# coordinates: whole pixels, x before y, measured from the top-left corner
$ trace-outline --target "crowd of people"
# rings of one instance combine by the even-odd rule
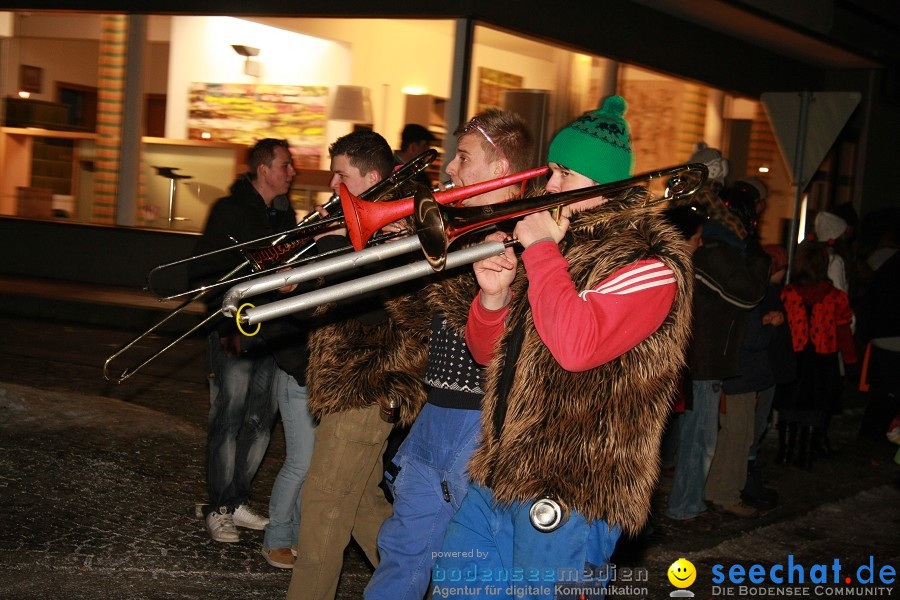
[[[673,413],[661,457],[672,473],[672,488],[666,509],[667,518],[703,526],[706,517],[722,512],[749,519],[778,504],[778,492],[767,485],[761,463],[788,465],[807,470],[834,453],[828,432],[832,417],[842,411],[842,395],[847,378],[852,385],[860,375],[859,347],[876,354],[878,394],[871,394],[865,424],[874,438],[884,440],[891,420],[898,415],[897,384],[886,371],[895,359],[893,341],[899,331],[883,302],[896,291],[896,281],[888,286],[875,269],[860,268],[856,251],[867,252],[855,241],[855,212],[847,204],[816,214],[813,230],[795,249],[793,264],[789,266],[788,249],[782,244],[760,244],[757,229],[766,207],[768,188],[753,176],[726,185],[728,162],[719,151],[700,143],[690,161],[708,164],[710,178],[691,203],[666,210],[669,221],[684,224],[686,213],[700,213],[706,218],[701,225],[681,230],[684,236],[699,235],[700,244],[693,256],[695,275],[693,326],[681,399]],[[880,234],[875,252],[893,257],[897,215],[886,210]],[[765,461],[758,460],[761,440],[769,430],[777,431],[777,452]],[[857,316],[878,324],[879,333],[856,331]]]
[[[253,338],[240,336],[233,320],[220,321],[209,332],[211,402],[207,449],[207,531],[215,542],[237,542],[240,528],[265,529],[261,553],[271,566],[293,570],[287,597],[326,600],[334,599],[346,546],[353,537],[374,568],[365,598],[420,600],[427,596],[553,598],[555,583],[578,584],[588,596],[607,583],[609,561],[621,535],[638,535],[647,524],[661,463],[675,468],[665,516],[680,521],[701,520],[711,509],[749,518],[778,501],[766,484],[757,456],[763,435],[774,426],[779,441],[778,461],[806,468],[831,451],[827,427],[840,406],[841,377],[858,362],[849,257],[838,241],[849,234],[845,218],[823,211],[816,220],[817,238],[799,244],[790,279],[786,248],[759,243],[757,227],[766,205],[767,187],[753,176],[728,183],[728,161],[716,150],[700,143],[690,161],[706,164],[709,175],[700,192],[665,210],[647,209],[650,192],[640,187],[585,194],[545,211],[542,204],[512,220],[467,234],[459,245],[515,240],[502,254],[459,268],[278,319]],[[460,203],[474,207],[581,190],[630,178],[635,163],[624,98],[612,96],[556,133],[548,148],[546,185],[485,188]],[[249,153],[248,170],[212,208],[196,255],[288,230],[297,224],[287,196],[295,173],[287,141],[264,138]],[[445,171],[457,188],[529,170],[535,141],[525,122],[513,112],[493,109],[474,116],[455,130],[457,151]],[[423,126],[408,124],[396,152],[379,133],[360,128],[330,145],[331,189],[359,195],[390,178],[395,169],[427,150],[434,138]],[[269,497],[268,519],[250,505],[251,488],[279,411],[285,434],[285,458]],[[868,278],[866,304],[884,310],[897,282],[894,237],[887,230]],[[336,225],[315,234],[308,254],[352,252],[345,228]],[[191,276],[199,283],[213,281],[234,266],[229,252],[198,265]],[[898,333],[868,315],[858,320],[866,341],[890,339]],[[270,301],[358,275],[336,275],[270,293]],[[396,198],[424,194],[431,183],[421,174],[397,187]],[[867,348],[884,371],[896,352],[884,341]],[[870,415],[875,431],[892,410],[886,399]],[[882,375],[874,384],[888,398],[896,382]],[[411,230],[405,219],[384,227],[395,234]]]

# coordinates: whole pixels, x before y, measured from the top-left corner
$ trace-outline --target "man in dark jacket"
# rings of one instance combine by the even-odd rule
[[[693,302],[693,335],[687,358],[692,385],[692,406],[688,407],[680,418],[680,437],[673,486],[669,499],[667,517],[678,520],[692,519],[708,509],[703,493],[717,441],[719,407],[722,390],[722,379],[740,374],[738,356],[746,324],[746,313],[763,299],[768,281],[769,258],[752,235],[744,232],[752,231],[756,213],[751,204],[745,205],[739,202],[729,203],[728,209],[742,221],[742,233],[725,221],[714,217],[704,227],[703,244],[693,256],[695,279]]]
[[[207,479],[209,498],[205,523],[212,539],[221,542],[236,542],[240,539],[236,526],[262,530],[269,520],[253,512],[248,504],[252,481],[268,446],[277,406],[270,392],[273,369],[273,359],[270,351],[255,338],[241,337],[233,320],[223,318],[209,334],[210,382],[211,404],[208,425],[207,456]],[[203,235],[198,241],[193,254],[198,255],[290,229],[296,225],[296,218],[287,197],[295,172],[288,144],[285,140],[267,138],[258,142],[248,153],[248,173],[241,175],[230,188],[230,195],[217,201],[211,209]],[[190,277],[195,283],[210,283],[234,267],[242,261],[237,252],[222,252],[195,262]],[[209,310],[218,310],[222,297],[218,294],[206,300]]]

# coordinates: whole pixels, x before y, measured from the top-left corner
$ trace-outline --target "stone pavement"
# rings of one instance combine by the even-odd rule
[[[60,323],[0,319],[5,336],[0,360],[0,598],[20,600],[43,598],[102,599],[209,598],[213,599],[283,598],[291,574],[268,566],[259,553],[263,532],[243,530],[239,544],[212,543],[194,509],[204,498],[205,413],[209,403],[203,379],[203,341],[188,339],[172,356],[118,387],[104,382],[99,371],[105,357],[133,334]],[[786,563],[791,554],[795,563],[831,565],[837,557],[848,573],[873,558],[876,569],[886,564],[900,570],[900,492],[897,466],[891,461],[897,446],[857,439],[855,433],[863,406],[852,390],[844,412],[835,418],[831,441],[838,451],[834,458],[818,462],[810,472],[771,464],[765,471],[781,497],[781,504],[753,521],[719,515],[705,529],[659,518],[670,482],[664,478],[654,499],[652,530],[638,540],[622,541],[614,559],[618,570],[614,598],[664,598],[672,591],[664,572],[681,555],[692,561],[700,574],[691,589],[699,597],[729,597],[712,586],[711,570],[715,564],[774,565]],[[253,504],[265,513],[271,485],[283,455],[283,439],[278,425],[271,446],[256,481]],[[357,549],[348,547],[338,599],[360,598],[371,569]],[[808,597],[839,595],[856,588],[854,583],[810,592]],[[764,456],[771,457],[773,440],[767,439]],[[895,592],[896,582],[884,588]]]

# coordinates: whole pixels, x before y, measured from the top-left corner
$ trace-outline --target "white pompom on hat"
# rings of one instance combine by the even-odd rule
[[[694,146],[694,151],[688,162],[698,162],[706,165],[709,171],[708,178],[722,184],[727,176],[729,171],[729,162],[724,158],[719,150],[709,147],[704,141],[699,141]]]
[[[838,239],[847,229],[847,223],[840,217],[831,213],[825,212],[820,212],[815,219],[814,225],[816,237],[820,242],[831,242]]]

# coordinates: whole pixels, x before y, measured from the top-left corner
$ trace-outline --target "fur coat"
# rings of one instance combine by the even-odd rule
[[[659,444],[689,336],[692,286],[691,258],[682,237],[653,210],[640,207],[644,193],[635,193],[626,200],[610,202],[574,218],[563,250],[577,289],[592,287],[618,269],[645,258],[657,258],[674,271],[677,289],[671,310],[659,329],[624,355],[586,372],[569,372],[560,368],[537,334],[527,302],[526,279],[521,268],[513,285],[513,301],[497,354],[487,368],[487,390],[482,417],[483,443],[475,452],[469,466],[474,482],[490,487],[499,503],[522,502],[552,495],[590,521],[602,519],[632,534],[640,531],[647,517],[659,469]],[[524,318],[524,337],[501,431],[496,431],[494,423],[498,402],[497,389],[503,370],[512,323]]]
[[[427,363],[427,343],[430,314],[416,293],[405,293],[383,301],[386,317],[375,323],[353,318],[335,319],[317,326],[309,336],[310,361],[307,370],[307,381],[310,413],[318,419],[326,414],[367,407],[377,403],[385,407],[399,402],[401,418],[398,425],[407,426],[411,424],[427,398],[427,388],[420,379]]]
[[[317,419],[326,414],[364,407],[377,403],[386,406],[390,400],[400,401],[401,426],[410,426],[427,399],[428,388],[421,380],[427,366],[428,340],[432,313],[439,309],[447,319],[451,330],[464,337],[469,307],[478,289],[472,270],[468,267],[453,272],[436,274],[427,281],[418,283],[419,289],[392,296],[384,302],[387,317],[382,323],[366,324],[356,319],[333,320],[315,327],[309,338],[310,359],[307,374],[310,411]]]

